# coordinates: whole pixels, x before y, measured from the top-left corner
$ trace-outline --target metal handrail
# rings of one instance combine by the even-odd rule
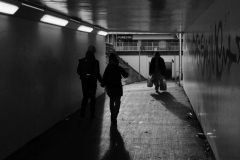
[[[160,43],[156,42],[142,42],[142,44],[140,45],[144,46],[144,50],[147,51],[179,51],[179,43],[177,42],[166,42],[166,46],[162,46]],[[115,51],[137,51],[139,50],[139,46],[138,46],[137,42],[117,42],[114,47]]]
[[[122,66],[124,68],[128,68],[129,75],[128,79],[132,79],[134,83],[135,82],[138,81],[143,81],[147,79],[145,78],[144,78],[141,74],[139,78],[139,73],[126,62],[121,58],[118,56],[118,58],[120,66]]]
[[[119,65],[123,68],[128,71],[129,75],[127,79],[122,78],[124,79],[121,80],[126,81],[125,84],[128,84],[136,82],[144,81],[147,79],[145,78],[141,75],[139,75],[139,72],[138,72],[133,68],[126,62],[121,58],[118,56],[117,56],[119,63]],[[107,57],[110,55],[106,55]]]

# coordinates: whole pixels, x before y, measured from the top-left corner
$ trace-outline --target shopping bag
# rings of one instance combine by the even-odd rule
[[[152,87],[153,85],[153,83],[151,79],[153,77],[149,76],[147,80],[147,87]]]
[[[160,90],[167,90],[167,86],[165,78],[164,77],[161,81],[160,86]]]

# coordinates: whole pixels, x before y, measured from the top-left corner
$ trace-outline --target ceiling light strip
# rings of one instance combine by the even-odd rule
[[[105,36],[109,33],[108,32],[102,31],[98,31],[99,32],[96,34],[100,35]]]
[[[79,31],[88,32],[88,33],[92,32],[93,28],[87,26],[81,25],[78,29]]]
[[[42,11],[43,11],[45,10],[34,6],[33,6],[23,3],[22,4],[22,5],[32,8]]]
[[[66,26],[68,23],[68,21],[64,19],[49,15],[44,15],[41,19],[42,22],[44,22],[56,25],[62,26]]]
[[[0,12],[7,14],[9,14],[13,15],[19,8],[18,6],[10,4],[11,3],[1,2],[0,3]]]

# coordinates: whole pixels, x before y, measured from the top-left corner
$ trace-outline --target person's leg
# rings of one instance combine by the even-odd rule
[[[156,78],[155,87],[157,93],[160,87],[161,89],[162,79],[162,75],[159,73],[156,74]]]
[[[152,81],[155,87],[155,90],[158,91],[159,87],[158,79],[157,74],[158,73],[154,73],[152,76]]]
[[[114,98],[110,97],[110,112],[113,113],[114,111]]]
[[[111,118],[111,122],[112,124],[116,124],[115,111],[115,104],[116,106],[115,102],[115,98],[111,97],[110,98],[110,106]]]
[[[160,90],[164,89],[163,88],[163,76],[161,74],[159,77]]]
[[[89,86],[87,82],[83,81],[82,82],[82,87],[83,97],[81,107],[80,113],[81,117],[85,117],[85,112],[89,98]]]
[[[98,84],[95,83],[91,84],[90,93],[90,110],[91,118],[95,118],[96,103],[96,96],[95,98],[96,94],[97,85]]]
[[[119,113],[121,101],[121,97],[116,97],[115,100],[115,109],[116,119]]]
[[[120,106],[121,100],[120,102],[121,98],[122,97],[116,97],[112,98],[112,103],[113,103],[111,111],[111,121],[114,123],[112,124],[117,124],[117,117],[119,112]]]
[[[157,78],[154,82],[156,92],[157,90],[158,92],[159,86],[159,82]]]

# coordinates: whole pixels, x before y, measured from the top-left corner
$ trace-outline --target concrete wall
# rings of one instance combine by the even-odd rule
[[[235,160],[240,159],[239,149],[240,147],[240,96],[240,45],[240,23],[239,18],[240,12],[239,8],[240,4],[240,0],[233,0],[229,1],[223,0],[216,0],[187,30],[184,36],[184,51],[183,62],[184,88],[198,117],[206,135],[211,145],[215,155],[218,160]]]
[[[149,75],[149,63],[151,62],[152,56],[150,57],[145,55],[141,55],[143,56],[140,56],[140,72],[143,77],[147,78]],[[174,78],[179,76],[179,56],[161,56],[164,60],[166,62],[172,62],[173,59],[174,63],[172,63],[172,77]],[[132,55],[126,56],[121,55],[120,57],[125,61],[137,71],[139,72],[139,56]]]
[[[47,24],[34,22],[0,14],[0,88],[0,153],[0,159],[2,159],[15,151],[32,139],[41,134],[58,122],[62,120],[72,113],[79,109],[82,97],[81,82],[76,71],[78,63],[78,59],[84,57],[89,44],[95,45],[98,50],[96,57],[102,65],[100,69],[102,74],[105,68],[105,38],[102,36],[97,36],[93,34],[88,34]],[[97,97],[104,92],[98,83]]]

